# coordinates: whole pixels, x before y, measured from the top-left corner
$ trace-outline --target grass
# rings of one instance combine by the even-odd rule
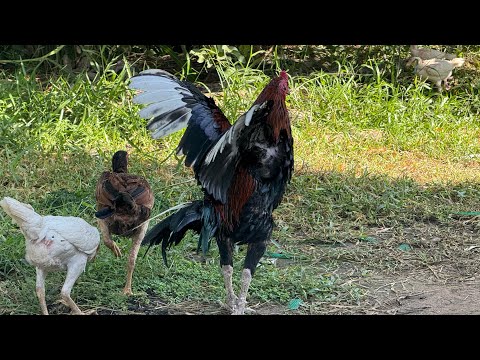
[[[372,65],[373,75],[369,81],[359,78],[354,65],[347,63],[334,72],[314,71],[292,75],[287,106],[290,110],[295,144],[295,173],[282,203],[274,214],[276,223],[269,252],[290,254],[292,258],[287,260],[264,257],[251,285],[249,303],[260,306],[277,306],[288,314],[287,305],[291,299],[300,298],[304,302],[298,312],[328,313],[337,306],[359,308],[369,293],[363,282],[373,275],[398,274],[411,269],[428,272],[431,266],[455,258],[465,277],[477,274],[473,255],[460,252],[463,245],[478,243],[473,234],[477,231],[476,222],[453,214],[463,211],[478,211],[480,196],[480,161],[478,88],[461,84],[449,93],[437,94],[426,84],[407,77],[393,82]],[[132,71],[128,64],[118,73],[111,70],[113,63],[107,63],[106,69],[92,81],[84,72],[76,76],[40,77],[34,68],[19,67],[15,72],[3,71],[0,75],[0,197],[10,196],[31,204],[41,214],[81,216],[94,225],[94,187],[100,173],[110,166],[111,155],[118,149],[130,149],[131,172],[149,179],[156,196],[154,215],[172,206],[202,196],[190,172],[172,153],[182,134],[176,134],[154,142],[145,129],[145,122],[136,115],[139,108],[131,103],[132,93],[126,88]],[[141,249],[133,283],[136,301],[147,307],[155,298],[172,307],[191,302],[215,305],[225,297],[217,250],[213,245],[206,262],[199,261],[195,253],[196,239],[190,234],[180,245],[169,250],[169,268],[163,265],[159,249],[152,249],[144,259]],[[24,261],[24,239],[2,210],[0,220],[0,314],[39,314],[39,308],[35,293],[35,270]],[[128,313],[134,304],[120,293],[125,281],[126,255],[118,259],[103,245],[99,254],[76,283],[72,295],[82,309],[92,307]],[[211,94],[231,120],[246,110],[270,78],[257,68],[227,66],[216,68],[223,88]],[[47,276],[47,302],[54,313],[68,311],[54,306],[63,283],[64,272]],[[242,248],[235,257],[234,285],[238,288],[244,252]],[[438,245],[424,242],[421,237],[449,239]],[[123,254],[129,253],[130,241],[118,238]],[[399,249],[404,242],[411,246],[411,252]]]

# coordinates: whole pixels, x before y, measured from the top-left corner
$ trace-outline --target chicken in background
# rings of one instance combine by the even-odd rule
[[[62,298],[70,308],[73,314],[91,314],[94,310],[82,312],[70,296],[72,288],[79,276],[84,272],[87,261],[93,259],[97,252],[100,241],[100,235],[96,227],[92,226],[81,218],[69,216],[42,216],[35,212],[31,205],[20,202],[10,197],[4,197],[0,205],[19,227],[25,238],[26,250],[26,261],[36,268],[36,292],[43,315],[48,315],[45,294],[45,278],[49,272],[58,271],[67,271],[66,279],[61,291]]]
[[[212,99],[201,93],[192,83],[181,81],[166,71],[151,68],[131,78],[130,88],[143,91],[132,100],[136,103],[150,105],[142,109],[139,114],[142,118],[151,119],[146,127],[152,131],[152,137],[157,139],[186,128],[177,148],[177,154],[185,156],[185,165],[193,168],[197,181],[204,193],[204,198],[187,204],[152,228],[143,240],[143,244],[162,244],[162,255],[166,264],[166,249],[173,244],[179,244],[188,229],[200,234],[199,245],[205,253],[211,238],[215,238],[218,246],[226,293],[226,303],[232,314],[244,314],[248,290],[259,260],[264,254],[271,237],[273,225],[272,213],[279,205],[292,175],[294,163],[293,142],[289,116],[285,101],[288,90],[288,78],[285,70],[270,81],[259,95],[251,108],[232,125]],[[234,244],[247,244],[247,250],[242,273],[240,294],[236,297],[232,284]]]
[[[406,66],[414,66],[414,73],[418,75],[422,79],[427,80],[435,84],[438,90],[441,92],[444,86],[446,90],[450,90],[450,86],[447,81],[452,79],[452,73],[454,69],[463,66],[465,59],[461,58],[455,58],[451,60],[435,59],[423,60],[419,57],[412,57],[407,62]]]
[[[142,177],[128,173],[128,155],[127,151],[119,150],[112,156],[112,171],[104,171],[97,182],[96,193],[97,211],[95,215],[98,219],[98,224],[103,236],[104,244],[118,257],[122,256],[118,246],[112,239],[111,234],[132,238],[133,243],[128,260],[126,283],[122,293],[132,296],[132,279],[139,248],[149,225],[151,210],[154,204],[154,196],[148,181]]]
[[[418,57],[422,59],[422,60],[437,59],[441,59],[452,60],[456,58],[457,58],[457,56],[453,54],[451,54],[437,50],[429,48],[423,47],[425,48],[420,48],[419,49],[417,45],[410,45],[410,51],[412,55],[412,57]]]

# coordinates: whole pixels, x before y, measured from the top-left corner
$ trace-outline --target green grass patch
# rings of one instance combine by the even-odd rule
[[[480,130],[478,92],[466,86],[449,93],[435,94],[424,83],[395,81],[379,72],[369,82],[361,81],[354,67],[347,63],[336,72],[312,71],[291,76],[289,102],[295,144],[295,172],[282,204],[274,214],[276,223],[269,252],[281,251],[292,255],[288,260],[263,258],[251,285],[250,302],[278,304],[286,309],[291,299],[301,299],[300,311],[311,304],[358,304],[364,297],[364,289],[339,270],[344,262],[360,264],[359,277],[368,277],[371,272],[401,268],[400,260],[390,255],[406,240],[400,236],[384,241],[361,241],[371,236],[371,228],[405,229],[420,224],[452,225],[452,213],[479,210]],[[175,134],[158,141],[151,140],[145,128],[145,121],[136,116],[139,108],[131,103],[132,92],[126,87],[132,72],[128,62],[121,72],[103,71],[92,81],[84,72],[75,77],[60,76],[39,79],[34,70],[23,67],[14,72],[1,71],[0,79],[0,196],[11,196],[30,204],[41,214],[80,216],[95,225],[95,184],[101,172],[110,167],[111,156],[118,148],[131,151],[130,172],[147,177],[156,195],[153,216],[179,203],[202,197],[191,170],[172,154],[182,134]],[[141,301],[148,303],[148,294],[153,293],[167,303],[176,304],[186,301],[222,302],[225,296],[216,245],[212,246],[206,262],[199,261],[195,254],[196,238],[190,234],[181,244],[169,251],[170,267],[164,267],[159,249],[154,249],[144,258],[142,248],[134,275],[133,290]],[[24,238],[2,210],[0,217],[0,314],[39,314],[39,306],[35,294],[35,270],[24,261]],[[117,239],[124,256],[118,259],[104,246],[73,288],[72,296],[81,308],[99,307],[127,312],[130,302],[121,293],[124,284],[130,240]],[[247,109],[269,78],[257,68],[231,65],[216,69],[223,89],[211,94],[231,120]],[[52,304],[58,299],[65,272],[47,276],[47,303]],[[234,286],[238,289],[244,254],[242,250],[235,256]],[[359,250],[353,253],[348,244],[357,244]],[[422,264],[434,260],[424,256]]]

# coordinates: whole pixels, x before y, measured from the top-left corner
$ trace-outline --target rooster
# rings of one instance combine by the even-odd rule
[[[128,173],[128,155],[127,151],[119,150],[112,156],[112,171],[104,171],[97,182],[96,191],[97,211],[95,215],[98,219],[98,224],[103,236],[104,243],[117,257],[122,256],[119,247],[111,238],[111,234],[133,238],[133,243],[128,260],[126,284],[122,292],[126,295],[132,295],[132,278],[139,249],[149,224],[150,213],[154,203],[154,196],[148,181],[140,176]]]
[[[45,297],[45,279],[48,272],[57,271],[67,271],[66,279],[61,290],[61,297],[71,309],[73,314],[89,314],[95,311],[82,312],[75,303],[70,296],[72,288],[79,276],[84,272],[87,261],[95,257],[100,241],[100,235],[97,229],[81,218],[70,216],[42,216],[35,212],[31,205],[26,204],[6,196],[0,203],[0,205],[19,227],[26,240],[26,259],[28,263],[36,267],[36,292],[43,315],[48,315]]]
[[[179,80],[164,70],[150,69],[132,77],[130,88],[143,91],[134,97],[133,102],[141,104],[152,104],[139,111],[140,118],[150,119],[147,126],[155,140],[187,127],[177,148],[177,155],[185,155],[185,165],[192,168],[198,183],[202,188],[204,195],[203,199],[189,203],[153,227],[144,238],[143,243],[151,245],[162,244],[162,255],[166,264],[166,250],[173,244],[178,244],[189,229],[199,234],[199,245],[205,253],[211,238],[215,238],[219,250],[220,260],[226,291],[226,303],[232,314],[244,314],[249,286],[260,258],[264,255],[272,234],[273,222],[272,212],[279,206],[292,175],[294,163],[293,144],[289,116],[285,101],[289,91],[287,74],[284,70],[264,88],[248,111],[239,117],[232,126],[213,99],[204,95],[191,83]],[[241,280],[241,289],[237,298],[232,285],[233,263],[232,252],[235,244],[248,244]]]

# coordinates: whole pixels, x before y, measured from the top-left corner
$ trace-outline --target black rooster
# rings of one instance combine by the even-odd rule
[[[251,108],[232,125],[212,99],[205,96],[191,83],[179,80],[164,70],[150,69],[132,77],[130,87],[142,91],[132,101],[141,104],[152,104],[140,110],[139,116],[150,120],[147,126],[155,140],[187,127],[177,149],[177,154],[186,156],[185,165],[193,168],[197,180],[204,192],[203,200],[193,201],[165,219],[150,230],[141,244],[162,244],[162,254],[166,263],[166,248],[180,242],[188,229],[200,233],[199,244],[206,252],[210,238],[215,237],[218,246],[227,295],[227,304],[233,314],[244,314],[248,289],[257,265],[264,253],[271,236],[273,225],[272,212],[280,203],[293,171],[293,141],[288,113],[285,102],[288,91],[288,76],[283,70],[278,77],[273,78],[260,94]],[[234,295],[232,284],[233,263],[232,253],[234,244],[248,244],[239,296]]]

